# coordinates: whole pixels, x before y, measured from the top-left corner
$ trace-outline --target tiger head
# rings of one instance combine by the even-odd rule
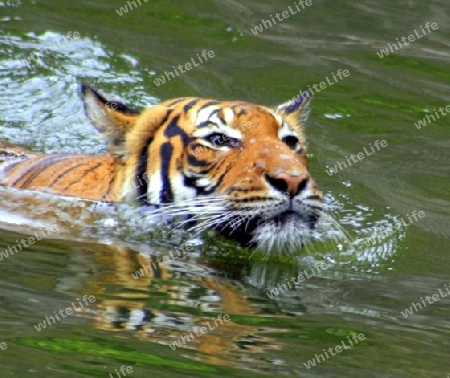
[[[323,205],[323,196],[309,172],[303,126],[308,116],[310,93],[304,93],[292,100],[273,109],[245,102],[223,101],[194,98],[180,98],[161,103],[140,113],[118,102],[107,100],[91,88],[83,86],[83,96],[87,114],[98,130],[106,136],[109,150],[115,161],[115,190],[119,201],[138,201],[141,205],[150,204],[158,205],[170,215],[189,215],[191,220],[197,222],[194,228],[200,231],[207,228],[214,228],[224,235],[248,246],[256,246],[267,252],[282,251],[292,252],[304,245],[318,221]]]

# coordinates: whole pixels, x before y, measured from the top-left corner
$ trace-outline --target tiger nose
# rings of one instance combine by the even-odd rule
[[[306,174],[301,174],[296,176],[290,175],[286,173],[279,173],[273,177],[266,175],[266,178],[270,185],[276,189],[284,193],[289,193],[291,197],[295,196],[300,192],[305,189],[307,184],[309,180],[309,176]]]

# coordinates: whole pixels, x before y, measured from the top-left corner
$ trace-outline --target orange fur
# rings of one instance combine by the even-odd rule
[[[103,156],[76,155],[72,156],[59,155],[41,156],[34,156],[22,161],[6,165],[0,173],[0,184],[23,189],[36,190],[90,199],[111,201],[132,200],[137,196],[135,179],[137,167],[144,151],[151,157],[147,162],[146,172],[154,172],[160,169],[161,162],[160,149],[162,144],[170,143],[173,149],[173,158],[170,162],[169,172],[175,174],[181,163],[189,164],[184,149],[192,150],[192,143],[184,147],[179,135],[172,138],[165,136],[169,124],[176,119],[186,134],[190,136],[196,129],[194,112],[212,103],[211,109],[218,109],[221,117],[232,116],[232,126],[242,134],[242,148],[232,150],[226,153],[209,148],[200,148],[196,153],[199,159],[206,161],[212,177],[226,175],[219,188],[223,192],[238,185],[242,188],[254,188],[259,196],[265,196],[265,188],[260,178],[264,174],[273,176],[280,172],[298,175],[308,175],[308,169],[305,149],[299,154],[295,153],[279,139],[277,135],[283,110],[278,117],[268,108],[243,102],[219,102],[209,99],[181,98],[168,101],[143,111],[140,115],[118,103],[106,101],[101,95],[89,88],[83,86],[83,91],[87,114],[99,131],[103,133],[108,142],[108,154]],[[284,116],[297,134],[301,145],[305,143],[302,128],[298,121],[298,115],[294,113]],[[244,192],[234,195],[238,198],[246,197]]]
[[[97,156],[78,155],[72,156],[54,154],[56,155],[45,155],[34,157],[15,163],[10,163],[10,165],[5,167],[6,175],[1,181],[2,185],[14,187],[20,189],[34,190],[95,200],[99,200],[109,196],[115,200],[113,189],[115,175],[114,160],[111,155]]]
[[[140,113],[118,102],[108,101],[93,89],[82,86],[86,114],[107,140],[107,154],[100,156],[56,154],[52,155],[12,154],[16,158],[0,166],[0,185],[110,202],[136,202],[141,205],[174,203],[178,206],[177,215],[195,214],[211,218],[204,223],[220,229],[223,234],[235,238],[247,246],[255,242],[270,248],[275,244],[293,249],[301,246],[308,231],[314,228],[321,211],[322,194],[309,172],[303,126],[309,111],[309,94],[305,94],[273,109],[245,102],[190,98],[179,98],[161,103]]]

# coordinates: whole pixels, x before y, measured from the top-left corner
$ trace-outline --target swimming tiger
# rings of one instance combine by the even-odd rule
[[[163,102],[140,112],[117,101],[110,101],[91,87],[83,85],[81,91],[86,113],[96,128],[107,139],[107,153],[101,156],[56,154],[22,157],[4,164],[0,170],[0,185],[14,188],[42,191],[106,202],[135,202],[140,206],[157,205],[171,215],[189,215],[197,230],[212,228],[243,245],[260,248],[265,251],[278,250],[292,252],[302,247],[310,235],[323,211],[323,195],[309,172],[303,128],[310,110],[310,93],[306,92],[274,109],[242,101],[221,101],[197,98],[178,98]]]

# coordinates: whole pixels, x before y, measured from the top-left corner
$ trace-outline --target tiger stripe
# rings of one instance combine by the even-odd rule
[[[21,168],[21,165],[32,165],[33,170],[27,169],[16,178],[12,184],[14,186],[18,188],[23,188],[28,186],[30,182],[40,174],[41,172],[63,157],[56,155],[51,155],[49,156],[43,156],[36,159],[38,161],[26,161],[22,162],[16,166],[12,173],[13,174]]]
[[[71,195],[92,199],[99,199],[108,194],[114,182],[114,175],[105,176],[103,180],[97,180],[95,185],[91,185],[89,174],[97,170],[97,176],[101,176],[105,169],[112,173],[113,160],[111,156],[99,157],[92,157],[84,155],[80,155],[52,154],[35,157],[12,163],[6,166],[3,172],[6,176],[2,180],[3,185],[21,189],[38,190],[53,193]],[[70,190],[73,185],[79,186],[76,189]]]
[[[85,178],[99,168],[103,168],[103,163],[98,163],[93,167],[89,166],[92,164],[83,164],[74,168],[79,172],[76,173],[81,173],[83,177],[84,178]],[[79,183],[79,181],[78,176],[76,179],[69,183],[61,189],[62,191],[63,192],[68,191],[69,188],[74,185],[78,183]],[[84,166],[88,167],[86,168],[88,169],[83,170],[79,168],[83,167]],[[104,195],[107,194],[106,192]],[[70,170],[71,169],[67,170],[70,171]]]
[[[291,237],[286,230],[277,230],[294,218],[300,223],[305,219],[317,219],[323,196],[309,173],[303,125],[309,111],[309,96],[301,96],[273,109],[241,101],[221,101],[191,97],[175,98],[139,112],[118,101],[110,101],[91,88],[82,85],[82,95],[87,116],[107,140],[107,153],[101,156],[56,154],[46,155],[25,154],[18,150],[10,156],[21,160],[6,163],[0,167],[0,185],[110,202],[123,201],[136,201],[140,206],[190,202],[194,204],[188,208],[207,214],[208,201],[201,197],[212,196],[211,207],[216,213],[223,197],[223,220],[235,226],[221,225],[225,235],[239,237],[241,241],[255,240],[267,246],[284,244],[267,237],[267,232],[274,232],[274,239]],[[315,221],[308,221],[308,226],[294,228],[290,247],[303,244],[305,230],[311,228]],[[256,216],[267,217],[269,225],[261,226]],[[284,212],[288,220],[284,222],[277,219]],[[201,199],[201,205],[195,205],[197,197]],[[181,211],[182,216],[194,216]],[[245,229],[238,228],[245,224]]]

